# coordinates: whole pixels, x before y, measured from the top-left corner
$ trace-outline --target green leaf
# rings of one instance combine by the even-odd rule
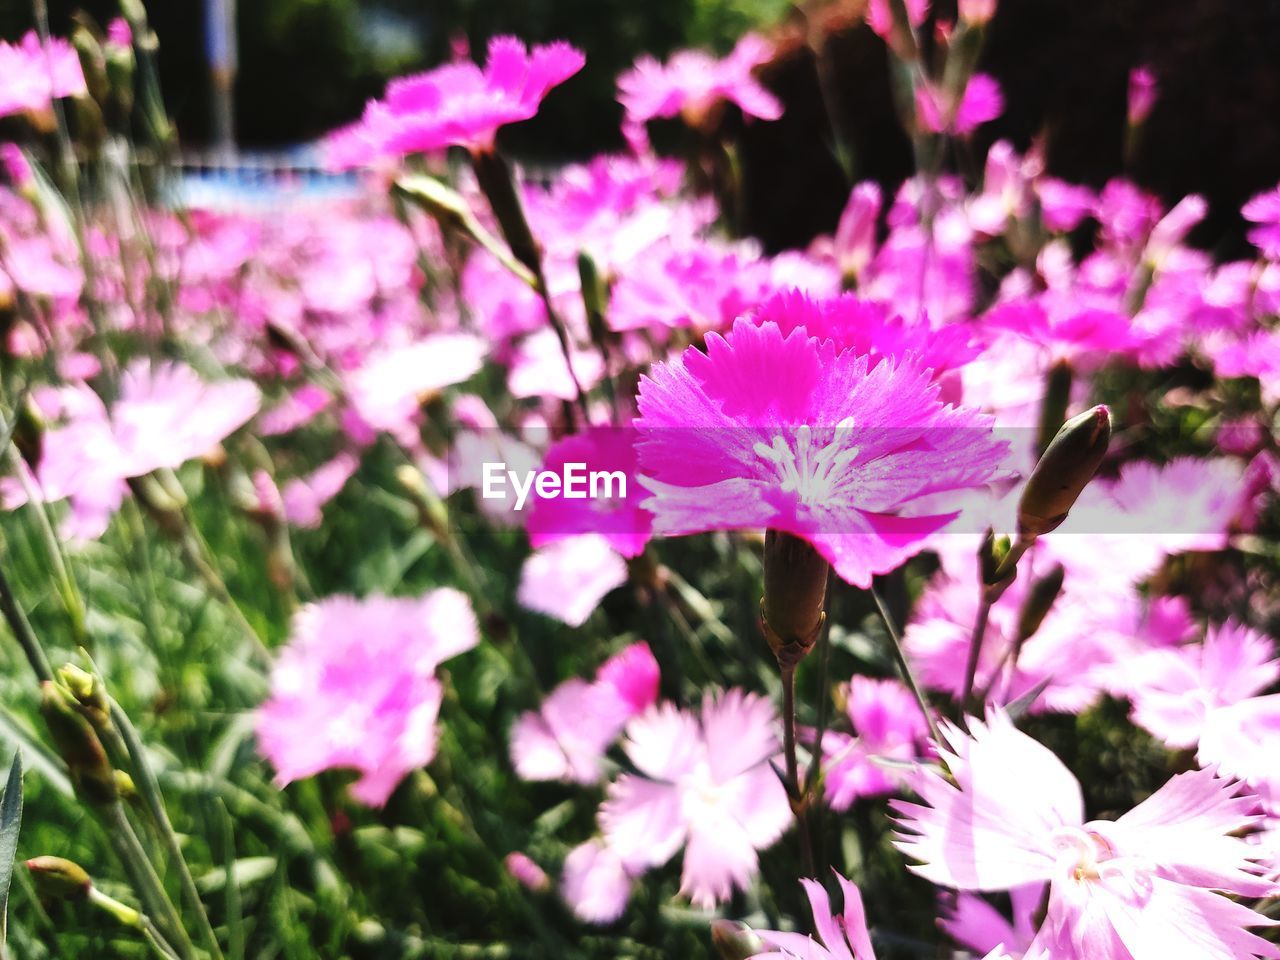
[[[0,948],[3,944],[7,931],[7,905],[21,823],[23,802],[21,753],[15,753],[3,796],[0,800]]]

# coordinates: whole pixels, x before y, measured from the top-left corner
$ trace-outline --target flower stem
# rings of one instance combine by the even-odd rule
[[[992,602],[984,595],[980,600],[972,632],[969,648],[961,702],[966,711],[974,709],[973,699],[977,670],[990,614]]]
[[[876,586],[872,584],[870,591],[891,640],[891,648],[895,661],[904,681],[920,707],[928,727],[931,739],[940,748],[942,744],[933,714],[926,698],[913,673],[902,646],[901,635],[885,602]]]
[[[799,783],[796,736],[795,684],[796,663],[785,664],[780,662],[780,672],[783,689],[783,721],[786,786],[797,825],[803,876],[812,877],[815,873],[813,852],[808,820],[809,794]]]

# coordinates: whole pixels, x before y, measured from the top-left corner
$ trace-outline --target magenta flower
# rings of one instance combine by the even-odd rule
[[[658,699],[659,667],[646,643],[633,644],[602,665],[591,684],[576,678],[561,683],[546,699],[539,710],[523,713],[512,728],[510,750],[516,772],[526,780],[561,780],[590,784],[601,779],[603,756],[630,719],[650,707]]]
[[[323,517],[323,507],[340,492],[359,467],[359,457],[349,452],[342,452],[305,477],[289,479],[281,490],[283,515],[291,523],[302,528],[313,529],[320,527]]]
[[[655,366],[640,383],[639,455],[645,483],[654,494],[644,505],[655,515],[655,533],[681,535],[720,529],[773,528],[807,539],[846,581],[867,588],[873,575],[893,569],[922,548],[926,538],[949,523],[958,513],[910,513],[921,499],[981,485],[992,476],[1007,447],[991,437],[991,418],[942,404],[928,371],[912,359],[874,361],[813,337],[799,327],[784,337],[777,324],[739,320],[727,337],[708,335],[706,354],[690,347],[680,359]]]
[[[1280,185],[1270,190],[1255,196],[1246,203],[1241,211],[1244,218],[1257,226],[1250,228],[1248,239],[1267,257],[1280,260]]]
[[[809,901],[814,925],[821,942],[799,933],[781,931],[759,930],[752,931],[776,951],[756,954],[752,960],[877,960],[868,931],[864,905],[857,886],[837,873],[836,877],[842,890],[844,907],[842,915],[834,914],[827,891],[816,879],[801,879]]]
[[[903,777],[895,768],[924,757],[928,738],[928,728],[916,700],[899,681],[853,676],[845,692],[846,710],[853,734],[827,730],[822,741],[824,759],[823,768],[827,803],[833,810],[844,811],[858,798],[888,794],[898,789]]]
[[[515,37],[503,36],[491,39],[485,69],[471,63],[450,63],[420,74],[393,80],[388,86],[383,100],[369,102],[360,125],[339,131],[330,146],[330,161],[339,167],[367,162],[375,156],[400,156],[460,146],[473,150],[491,150],[499,127],[532,118],[549,91],[577,73],[585,63],[583,54],[563,41],[529,48]]]
[[[625,751],[639,774],[624,773],[610,786],[599,819],[606,842],[631,874],[663,864],[684,846],[681,892],[705,909],[728,898],[735,888],[744,890],[757,870],[757,851],[776,842],[791,821],[791,811],[782,783],[771,765],[780,752],[774,708],[764,698],[733,690],[719,695],[707,695],[697,713],[681,710],[668,703],[655,706],[628,723]]]
[[[1048,911],[1026,956],[1059,960],[1144,960],[1184,955],[1192,945],[1196,956],[1238,960],[1280,956],[1280,948],[1247,931],[1273,922],[1220,894],[1263,897],[1278,889],[1257,875],[1259,849],[1232,834],[1254,825],[1256,798],[1242,793],[1241,786],[1203,770],[1178,775],[1136,808],[1115,821],[1085,821],[1080,786],[1074,777],[1049,750],[1016,729],[1004,712],[990,712],[987,723],[971,720],[969,734],[947,725],[943,734],[950,747],[943,755],[955,783],[934,771],[922,771],[915,785],[922,803],[893,802],[900,819],[899,848],[920,863],[911,869],[935,883],[967,891],[1007,890],[1038,882],[1049,882]]]
[[[979,73],[971,77],[958,103],[949,103],[945,92],[923,83],[916,88],[917,115],[920,123],[926,130],[937,133],[944,132],[961,135],[970,133],[979,126],[1000,116],[1004,108],[1004,99],[997,81],[989,75]]]
[[[582,433],[562,438],[551,445],[543,460],[542,469],[563,475],[567,464],[574,464],[582,477],[582,498],[574,499],[558,495],[553,499],[532,495],[528,529],[531,544],[537,548],[568,536],[594,532],[603,536],[612,548],[625,557],[635,557],[642,553],[651,536],[652,516],[641,505],[647,494],[637,481],[635,434],[630,427],[593,427]],[[598,483],[594,497],[587,485],[591,473],[611,474],[608,488]]]
[[[641,57],[618,81],[619,99],[626,111],[628,123],[635,125],[656,118],[671,118],[681,114],[695,126],[716,104],[726,101],[736,104],[745,116],[774,121],[782,115],[783,105],[754,78],[752,70],[769,60],[773,52],[771,45],[759,35],[749,34],[742,38],[729,56],[719,61],[703,51],[687,50],[675,53],[665,65],[648,55]]]
[[[475,616],[464,594],[443,587],[418,598],[334,597],[307,605],[295,617],[292,636],[272,671],[270,698],[258,709],[256,723],[260,752],[271,761],[281,785],[331,769],[342,768],[358,770],[360,777],[352,788],[352,797],[371,806],[383,806],[404,776],[434,759],[437,738],[436,721],[443,694],[435,669],[441,662],[472,648],[480,641]]]
[[[78,55],[69,42],[59,38],[51,38],[44,45],[33,30],[27,33],[16,46],[0,40],[0,76],[5,77],[0,89],[0,117],[26,112],[39,113],[49,109],[53,100],[86,93],[86,85]]]

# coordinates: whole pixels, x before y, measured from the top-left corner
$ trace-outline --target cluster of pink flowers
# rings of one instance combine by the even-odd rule
[[[1247,576],[1192,589],[1172,568],[1256,544],[1280,485],[1274,426],[1280,379],[1280,187],[1246,203],[1250,257],[1222,263],[1187,241],[1208,207],[1195,195],[1170,207],[1125,178],[1090,189],[1053,178],[1041,154],[994,143],[977,185],[947,174],[854,186],[834,234],[779,254],[729,232],[713,200],[690,189],[680,164],[654,155],[644,125],[660,117],[702,126],[726,102],[764,123],[784,110],[757,75],[772,50],[752,35],[723,60],[695,51],[640,61],[617,81],[631,152],[564,168],[544,182],[516,174],[512,196],[496,200],[486,174],[500,127],[533,118],[546,95],[585,65],[572,46],[493,39],[484,67],[462,61],[399,80],[325,144],[333,167],[367,170],[370,197],[273,211],[142,211],[133,229],[91,218],[81,248],[64,215],[31,185],[28,153],[5,151],[12,187],[0,187],[0,307],[14,307],[2,349],[38,375],[22,412],[36,427],[0,485],[5,509],[49,503],[68,543],[102,537],[131,487],[218,460],[247,515],[307,536],[351,479],[394,456],[397,487],[381,491],[430,530],[430,548],[465,567],[450,510],[498,532],[511,547],[513,591],[441,586],[415,598],[328,596],[300,610],[255,720],[259,746],[281,785],[331,769],[356,770],[355,799],[382,807],[405,777],[435,758],[447,680],[441,664],[482,643],[472,603],[519,605],[574,641],[609,623],[608,594],[629,586],[639,601],[734,638],[661,541],[716,532],[738,544],[769,530],[807,542],[843,583],[864,590],[923,554],[903,638],[904,664],[934,700],[932,708],[896,678],[835,675],[841,707],[827,728],[802,727],[798,739],[823,776],[812,802],[835,814],[894,795],[898,850],[946,894],[945,933],[989,960],[1142,960],[1189,955],[1228,960],[1280,956],[1251,901],[1276,895],[1280,828],[1280,660],[1258,614],[1264,589]],[[602,797],[591,836],[574,835],[562,865],[517,851],[504,864],[530,892],[558,885],[577,917],[604,925],[624,915],[635,883],[679,859],[679,894],[703,911],[737,903],[804,805],[782,785],[784,718],[739,675],[721,691],[690,690],[627,629],[607,633],[614,657],[504,714],[504,757],[519,778]],[[979,546],[983,529],[1019,534],[1019,495],[1038,458],[1034,429],[1042,417],[1073,413],[1120,378],[1133,385],[1116,408],[1118,443],[1059,527],[1026,542],[1016,577],[993,599]],[[1014,721],[1088,712],[1105,699],[1127,702],[1133,724],[1192,765],[1117,820],[1089,819],[1076,775]],[[769,958],[875,960],[859,889],[840,875],[844,914],[835,916],[821,878],[804,879],[819,942],[793,931],[758,931]],[[0,48],[0,114],[37,113],[85,88],[73,49],[29,38]],[[913,89],[913,134],[963,138],[1004,109],[997,81],[977,73],[950,88],[921,76]],[[613,499],[570,498],[561,487],[527,486],[528,507],[492,504],[479,464],[559,475],[575,464],[625,481]],[[1199,408],[1178,455],[1151,452],[1145,408]],[[927,3],[870,3],[867,20],[884,37],[926,23]],[[438,152],[463,148],[482,162],[446,186]],[[1152,108],[1154,80],[1135,73],[1129,120],[1138,125]],[[930,742],[936,712],[974,712],[986,713]],[[1214,395],[1163,381],[1176,368],[1178,383],[1248,381]],[[985,24],[990,4],[962,2],[963,22]],[[1012,919],[983,896],[1009,893]],[[416,207],[412,182],[440,191]],[[381,193],[403,173],[396,209]]]

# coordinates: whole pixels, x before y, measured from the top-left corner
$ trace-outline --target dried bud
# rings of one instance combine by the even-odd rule
[[[762,626],[767,641],[783,667],[793,667],[813,648],[825,618],[824,606],[830,566],[808,542],[790,534],[771,529],[766,532],[764,555],[764,595],[762,599]]]
[[[764,951],[764,945],[758,936],[742,923],[725,919],[717,919],[712,922],[711,927],[712,942],[721,960],[745,960]]]
[[[1097,471],[1107,451],[1111,433],[1110,415],[1106,406],[1100,405],[1064,423],[1037,464],[1026,484],[1018,507],[1018,532],[1020,537],[1032,541],[1037,537],[1059,527],[1085,487]]]
[[[1062,590],[1066,571],[1061,564],[1057,564],[1048,573],[1034,581],[1030,587],[1019,615],[1016,639],[1017,643],[1022,643],[1036,633]]]
[[[77,900],[87,898],[93,885],[91,878],[84,869],[74,862],[62,858],[49,856],[41,856],[27,860],[25,864],[41,897],[50,900],[59,900],[66,899]]]

